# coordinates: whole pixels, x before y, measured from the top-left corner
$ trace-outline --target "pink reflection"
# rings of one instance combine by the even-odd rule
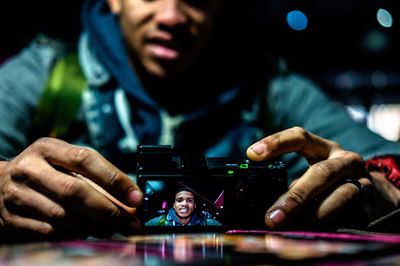
[[[182,236],[175,239],[174,244],[173,252],[173,256],[176,261],[183,262],[189,262],[193,260],[194,259],[193,250],[193,241],[189,238],[185,236]]]
[[[222,209],[224,204],[224,191],[222,191],[220,195],[217,198],[214,203],[214,206],[218,208],[218,209]]]

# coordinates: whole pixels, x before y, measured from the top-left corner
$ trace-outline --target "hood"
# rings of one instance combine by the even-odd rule
[[[111,12],[106,0],[85,0],[82,11],[82,25],[84,32],[88,35],[90,43],[98,59],[102,63],[113,79],[126,93],[130,97],[132,124],[140,144],[155,144],[159,141],[161,133],[161,107],[146,91],[138,79],[137,75],[131,67],[129,61],[129,57],[125,48],[122,34],[119,26],[118,17]],[[196,109],[184,113],[183,121],[178,125],[173,143],[169,143],[179,150],[195,153],[204,153],[206,149],[231,129],[239,124],[241,120],[241,112],[244,108],[250,108],[254,98],[256,90],[251,86],[251,90],[240,82],[227,86],[220,86],[220,80],[215,82],[211,88],[205,86],[199,87],[193,92],[193,88],[189,88],[193,94],[206,95],[207,102],[200,101]],[[207,139],[199,132],[199,128],[209,128]],[[179,96],[173,99],[175,105],[179,104]]]
[[[82,11],[82,23],[83,31],[88,34],[89,40],[99,60],[122,89],[130,96],[130,100],[134,106],[134,112],[132,113],[133,125],[141,143],[145,142],[154,144],[157,140],[160,134],[161,123],[160,121],[159,108],[156,103],[146,92],[140,83],[129,62],[127,53],[125,49],[124,44],[117,17],[110,11],[107,1],[103,0],[88,0],[83,4]]]
[[[105,66],[109,72],[128,93],[148,105],[155,105],[155,102],[147,95],[133,71],[130,65],[128,58],[129,58],[125,48],[117,17],[111,12],[106,1],[104,0],[87,0],[83,6],[82,13],[82,17],[83,29],[88,33],[89,37],[99,59]]]

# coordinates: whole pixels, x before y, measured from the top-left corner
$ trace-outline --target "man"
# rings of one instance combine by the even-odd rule
[[[175,198],[174,203],[172,208],[170,208],[167,214],[164,214],[154,218],[145,223],[145,226],[221,226],[221,223],[213,219],[209,218],[202,213],[196,212],[196,203],[195,196],[191,190],[185,187],[182,187],[177,190],[175,194]]]
[[[388,142],[351,120],[341,105],[331,102],[312,82],[297,75],[282,74],[274,77],[271,69],[265,69],[263,57],[252,47],[255,43],[236,35],[245,19],[238,19],[238,13],[231,13],[230,8],[237,1],[129,0],[87,0],[83,8],[83,30],[78,49],[79,61],[87,83],[68,135],[59,137],[69,142],[54,138],[29,139],[30,127],[54,65],[66,52],[66,46],[48,39],[40,39],[2,66],[0,74],[0,140],[0,153],[9,160],[0,161],[0,231],[14,239],[25,239],[29,236],[45,238],[95,234],[106,231],[130,234],[139,229],[139,222],[133,212],[126,211],[108,199],[107,193],[130,207],[140,206],[144,195],[127,174],[135,172],[134,156],[137,144],[171,144],[178,152],[222,156],[244,155],[246,151],[250,159],[258,161],[281,155],[289,166],[290,188],[266,213],[265,222],[269,228],[287,228],[306,216],[310,219],[310,229],[315,224],[350,222],[349,209],[356,207],[367,211],[366,223],[398,207],[400,192],[381,171],[366,172],[364,160],[381,160],[382,156],[398,154],[400,150],[399,144]],[[79,176],[84,176],[103,189],[103,194],[85,181]],[[67,113],[68,109],[50,113]],[[243,2],[239,2],[238,10],[243,9]],[[260,193],[267,193],[266,188],[260,188]]]

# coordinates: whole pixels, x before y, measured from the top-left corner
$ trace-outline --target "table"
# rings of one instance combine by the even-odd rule
[[[114,266],[125,265],[285,265],[335,265],[339,264],[352,265],[400,265],[400,235],[395,235],[360,233],[362,234],[346,233],[300,232],[249,231],[241,232],[230,231],[226,233],[166,234],[142,235],[109,239],[93,239],[17,244],[4,244],[0,246],[0,265],[27,265],[31,266],[40,265],[110,265]]]

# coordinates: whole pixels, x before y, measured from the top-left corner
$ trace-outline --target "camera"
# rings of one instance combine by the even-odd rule
[[[139,145],[137,151],[137,182],[144,194],[144,202],[138,209],[138,215],[142,223],[142,230],[146,233],[177,232],[219,232],[238,229],[265,229],[264,216],[266,211],[280,195],[287,191],[287,172],[284,163],[279,160],[256,162],[243,158],[212,157],[174,154],[171,145]]]

